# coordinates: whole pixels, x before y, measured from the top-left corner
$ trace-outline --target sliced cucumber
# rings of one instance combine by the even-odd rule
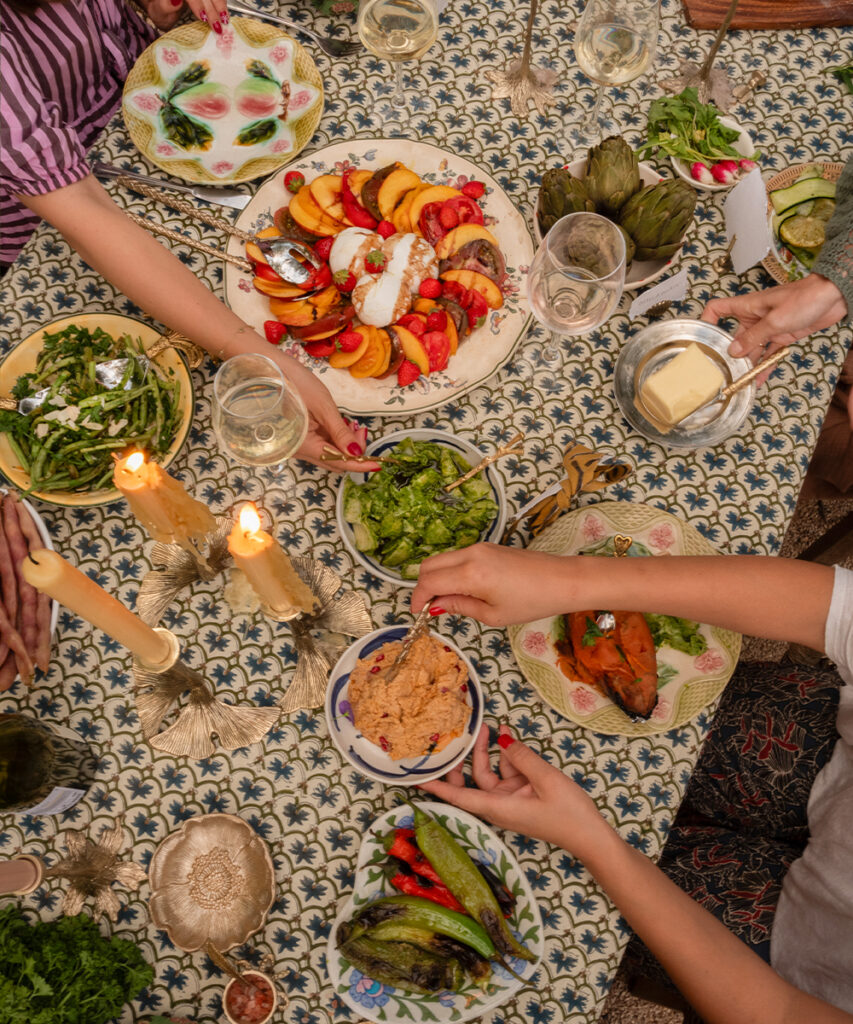
[[[770,200],[777,215],[783,213],[790,208],[808,200],[823,198],[835,199],[836,183],[828,181],[823,178],[816,177],[798,181],[786,188],[773,190],[770,194]]]
[[[377,543],[376,539],[371,530],[363,522],[354,522],[352,526],[355,545],[359,551],[368,552],[375,550]]]
[[[790,248],[817,250],[822,246],[825,240],[825,230],[826,222],[815,217],[807,216],[795,216],[785,220],[780,227],[779,238]]]
[[[835,200],[826,198],[822,198],[815,201],[814,207],[809,215],[820,219],[826,221],[830,219],[834,213],[836,205]]]

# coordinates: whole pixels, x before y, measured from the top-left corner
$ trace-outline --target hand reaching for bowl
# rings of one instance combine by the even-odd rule
[[[217,34],[221,33],[223,26],[228,24],[229,18],[226,0],[187,0],[187,5],[197,19],[208,24]]]
[[[729,298],[713,299],[704,309],[702,319],[711,323],[730,317],[738,320],[739,325],[729,350],[732,356],[749,358],[753,363],[787,345],[791,345],[813,333],[831,326],[843,318],[847,311],[845,300],[835,284],[819,274],[812,273],[803,279],[767,289]],[[757,378],[757,384],[763,383],[772,371],[767,371]]]

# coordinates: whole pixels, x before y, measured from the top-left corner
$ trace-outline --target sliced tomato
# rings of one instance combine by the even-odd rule
[[[444,370],[448,364],[450,353],[450,340],[446,332],[432,331],[422,335],[420,340],[428,356],[430,372],[434,372]]]
[[[256,276],[272,282],[282,282],[283,280],[268,264],[260,263],[256,263],[254,266]]]
[[[421,336],[426,329],[424,320],[416,314],[410,313],[399,318],[398,323],[409,330],[417,336]]]
[[[439,218],[442,202],[432,202],[425,205],[422,210],[419,219],[419,228],[424,238],[433,246],[447,233],[448,229],[442,225]]]
[[[484,323],[489,313],[489,307],[484,297],[478,292],[474,290],[468,290],[470,301],[465,308],[469,326],[472,331]]]
[[[327,357],[333,354],[336,350],[335,344],[333,340],[318,340],[320,341],[309,342],[304,344],[305,351],[310,355],[316,358],[320,358]]]
[[[452,197],[443,202],[442,206],[454,211],[458,219],[458,224],[469,223],[484,225],[484,217],[483,212],[477,203],[472,199],[463,195],[464,196]]]
[[[308,266],[310,273],[309,278],[298,286],[307,291],[313,291],[328,287],[332,282],[332,275],[328,264],[323,263],[319,269]]]

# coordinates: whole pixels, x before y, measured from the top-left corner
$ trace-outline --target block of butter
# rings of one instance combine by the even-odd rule
[[[715,396],[726,382],[719,367],[705,355],[699,345],[692,343],[663,367],[652,374],[642,383],[640,394],[641,402],[654,418],[670,427],[686,417]]]

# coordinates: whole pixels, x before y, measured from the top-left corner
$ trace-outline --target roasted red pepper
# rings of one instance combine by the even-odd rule
[[[439,886],[444,886],[442,881],[430,863],[419,850],[414,842],[414,829],[398,828],[384,838],[383,842],[387,853],[410,866],[416,874]]]
[[[465,913],[461,905],[447,888],[439,885],[426,883],[415,875],[406,875],[398,871],[390,880],[392,886],[407,895],[420,897],[452,910]]]
[[[356,198],[349,184],[349,179],[352,173],[353,168],[348,168],[342,173],[341,192],[341,200],[345,217],[355,226],[371,229],[375,229],[378,224],[377,220],[362,206]]]

